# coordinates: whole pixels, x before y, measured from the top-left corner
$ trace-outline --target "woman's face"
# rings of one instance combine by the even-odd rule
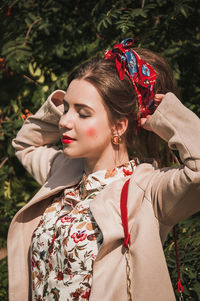
[[[68,88],[63,101],[64,103],[64,113],[59,122],[59,126],[62,137],[63,148],[66,155],[72,158],[99,158],[106,155],[112,148],[111,138],[112,136],[111,126],[109,121],[107,112],[103,104],[102,98],[95,87],[88,82],[82,79],[80,80],[76,79],[71,82]]]

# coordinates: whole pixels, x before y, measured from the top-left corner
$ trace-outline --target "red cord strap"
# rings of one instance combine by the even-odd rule
[[[127,249],[129,247],[131,243],[130,240],[130,235],[128,229],[128,224],[127,207],[127,197],[128,187],[130,179],[127,181],[126,181],[122,189],[121,194],[120,204],[121,214],[122,223],[124,231],[124,245]]]
[[[176,259],[177,269],[178,279],[177,283],[178,287],[178,291],[182,296],[183,288],[183,287],[181,283],[180,270],[179,261],[178,250],[177,235],[176,230],[176,226],[173,227],[174,239],[175,245]]]
[[[130,247],[131,242],[130,240],[130,236],[128,228],[128,223],[127,204],[127,199],[128,187],[130,180],[130,179],[126,181],[122,189],[121,193],[120,206],[122,223],[124,231],[124,245],[126,248]],[[175,249],[176,253],[176,261],[177,265],[178,281],[177,280],[178,287],[178,291],[182,298],[183,287],[181,283],[180,271],[179,260],[178,252],[177,239],[176,227],[174,226],[173,230],[174,232]]]

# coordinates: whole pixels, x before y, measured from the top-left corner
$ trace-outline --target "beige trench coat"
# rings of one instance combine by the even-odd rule
[[[167,93],[162,102],[150,119],[152,129],[167,142],[171,149],[178,150],[183,163],[181,167],[160,169],[145,163],[138,166],[131,178],[128,193],[128,211],[129,227],[132,242],[129,259],[131,268],[131,288],[134,301],[173,301],[175,298],[168,271],[163,251],[162,244],[173,225],[200,210],[200,121],[198,117],[185,107],[181,103],[172,93]],[[51,100],[63,97],[64,91],[56,90],[48,99],[37,113],[27,119],[13,142],[17,156],[24,166],[33,176],[43,186],[28,204],[17,213],[10,226],[8,238],[9,288],[9,301],[25,301],[29,299],[30,288],[29,265],[29,258],[28,254],[32,234],[38,223],[51,197],[66,187],[73,185],[80,180],[83,170],[83,163],[81,159],[69,159],[53,145],[59,140],[58,123],[61,113]],[[91,290],[90,301],[127,301],[127,288],[126,265],[123,243],[123,231],[120,213],[120,195],[125,179],[121,179],[105,187],[91,203],[91,211],[103,233],[103,243],[94,264],[92,289]]]

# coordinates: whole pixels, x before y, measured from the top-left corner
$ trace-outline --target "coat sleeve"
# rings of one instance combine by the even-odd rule
[[[180,166],[175,168],[170,168],[156,169],[149,184],[150,197],[153,202],[154,211],[157,218],[163,223],[171,226],[195,213],[200,210],[200,120],[193,112],[188,109],[179,101],[175,95],[171,93],[167,93],[163,100],[155,112],[150,118],[149,121],[154,132],[167,142],[170,149],[174,150],[178,150],[181,160],[184,163]]]
[[[50,172],[50,170],[53,164],[59,156],[64,156],[62,151],[59,151],[55,144],[60,140],[58,125],[59,120],[62,114],[62,113],[54,103],[58,104],[63,99],[65,92],[61,90],[56,90],[49,96],[47,100],[42,106],[36,113],[36,114],[29,117],[27,119],[15,138],[13,139],[12,144],[15,149],[16,155],[23,165],[27,170],[36,180],[40,184],[44,184]]]

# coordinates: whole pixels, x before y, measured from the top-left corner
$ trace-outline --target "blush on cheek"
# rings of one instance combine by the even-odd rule
[[[94,137],[96,134],[96,130],[93,128],[89,128],[88,130],[87,128],[86,135],[90,137]]]

